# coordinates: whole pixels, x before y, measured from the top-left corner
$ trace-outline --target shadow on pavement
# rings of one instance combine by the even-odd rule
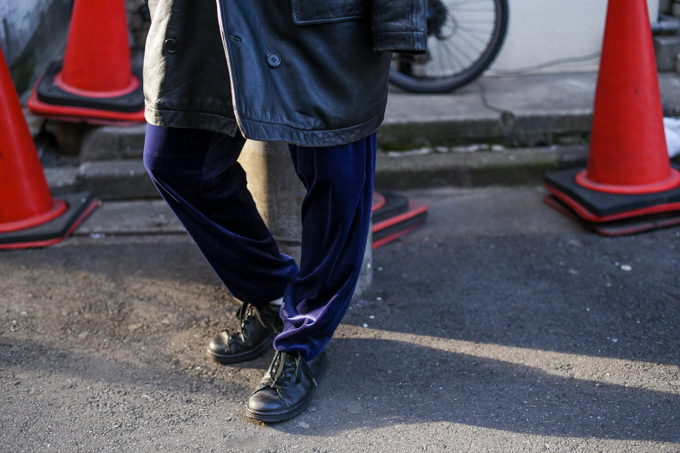
[[[293,421],[271,427],[290,433],[325,436],[364,428],[373,429],[402,424],[422,424],[449,422],[526,434],[680,442],[680,396],[676,394],[555,376],[530,367],[508,362],[452,353],[398,341],[341,339],[332,344],[331,366],[315,398],[314,420],[326,420],[323,424],[306,419],[312,428],[302,429]]]
[[[48,379],[62,382],[64,389],[97,385],[129,391],[170,392],[187,396],[193,394],[207,394],[217,398],[227,398],[224,389],[228,389],[228,394],[237,395],[238,401],[251,391],[252,384],[240,382],[236,379],[226,377],[226,370],[220,370],[218,366],[205,365],[205,360],[197,354],[196,362],[204,366],[197,368],[193,363],[189,364],[186,360],[178,360],[167,350],[164,355],[151,359],[138,352],[132,353],[121,345],[109,345],[109,350],[118,352],[117,357],[107,357],[110,351],[103,352],[97,347],[85,349],[63,344],[49,346],[35,341],[25,340],[13,341],[5,337],[0,342],[0,364],[4,370],[19,376],[29,371],[33,379]],[[263,369],[267,368],[263,361],[246,365],[232,366],[231,371],[257,366]],[[23,384],[19,378],[14,385]],[[263,370],[257,369],[257,375],[261,374]],[[121,349],[126,352],[121,357]]]
[[[588,233],[516,235],[469,238],[447,234],[442,227],[427,225],[396,242],[375,251],[373,284],[369,293],[357,299],[343,322],[355,326],[369,325],[373,328],[476,342],[602,357],[608,357],[680,366],[680,288],[679,229],[662,230],[631,237],[605,238]]]

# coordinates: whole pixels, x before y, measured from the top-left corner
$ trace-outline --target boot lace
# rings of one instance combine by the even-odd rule
[[[242,341],[247,341],[248,339],[247,331],[246,327],[251,323],[256,321],[267,327],[274,325],[272,316],[268,316],[254,306],[248,303],[242,303],[236,314],[239,320],[240,327],[238,331],[232,332],[228,329],[222,330],[228,338],[235,338],[240,335]]]
[[[292,353],[277,351],[269,371],[270,378],[272,379],[271,388],[278,389],[282,388],[294,378],[296,383],[300,381],[300,370],[308,377],[315,387],[319,386],[307,362],[302,358],[300,354],[296,352]]]

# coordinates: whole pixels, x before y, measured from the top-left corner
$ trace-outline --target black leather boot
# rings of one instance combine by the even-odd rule
[[[318,381],[325,370],[327,361],[325,350],[307,363],[298,352],[281,352],[277,351],[269,369],[247,403],[246,415],[251,418],[266,422],[278,422],[290,419],[303,412],[310,402],[314,390],[318,385]]]
[[[208,345],[208,355],[217,362],[225,364],[242,362],[253,359],[270,349],[276,334],[282,330],[283,322],[277,313],[267,308],[259,309],[249,304],[244,303],[236,314],[240,320],[240,330],[232,333],[228,330],[224,330],[218,333]]]

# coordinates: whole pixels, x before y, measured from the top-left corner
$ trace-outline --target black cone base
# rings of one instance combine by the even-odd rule
[[[550,195],[544,198],[544,202],[560,212],[576,221],[585,228],[598,234],[605,236],[617,236],[635,234],[662,228],[680,225],[680,212],[667,212],[656,214],[641,216],[606,222],[588,222],[581,217],[567,205],[554,196]]]
[[[41,247],[48,246],[61,241],[67,237],[96,209],[98,202],[90,192],[84,192],[57,197],[67,204],[67,208],[66,212],[57,218],[49,222],[31,228],[0,234],[0,249],[17,249]]]
[[[45,104],[69,107],[85,108],[116,112],[133,113],[144,109],[144,100],[142,83],[140,83],[138,87],[129,93],[120,96],[96,98],[81,96],[71,93],[60,88],[54,81],[57,76],[61,71],[62,67],[62,61],[56,61],[51,63],[38,83],[36,90],[38,99]],[[142,76],[140,68],[133,68],[132,72],[141,82]]]
[[[565,169],[546,173],[544,178],[546,187],[551,193],[580,217],[589,222],[605,222],[664,212],[680,210],[680,187],[662,192],[647,194],[618,194],[594,191],[578,185],[575,181],[575,176],[582,168]],[[672,166],[677,169],[676,165]]]

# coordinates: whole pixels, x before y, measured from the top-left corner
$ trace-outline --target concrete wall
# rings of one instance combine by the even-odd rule
[[[503,74],[510,73],[592,71],[597,70],[606,16],[607,0],[509,0],[510,17],[506,39],[504,46],[488,74]],[[656,22],[659,9],[659,0],[648,0],[648,8],[651,22]]]
[[[0,45],[13,78],[18,92],[25,95],[49,62],[56,56],[62,52],[66,41],[70,17],[72,0],[0,0]]]
[[[46,12],[53,0],[0,0],[0,18],[2,18],[2,25],[0,28],[0,48],[1,46],[8,65],[12,65],[17,58],[26,46],[32,35],[36,25],[40,20],[40,16]]]

